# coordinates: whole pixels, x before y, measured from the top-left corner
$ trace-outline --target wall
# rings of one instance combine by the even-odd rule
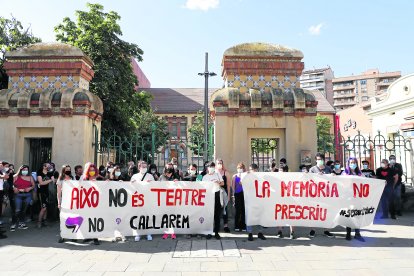
[[[62,117],[62,116],[41,117],[37,116],[23,117],[13,116],[0,118],[0,129],[7,130],[0,132],[0,158],[8,161],[14,163],[16,167],[29,162],[29,147],[26,138],[52,138],[52,160],[58,167],[69,162],[73,166],[79,164],[83,165],[88,161],[93,162],[94,154],[94,149],[91,143],[93,140],[93,120],[85,116]],[[96,124],[100,131],[100,122],[96,122]]]
[[[301,150],[311,150],[313,157],[316,152],[316,124],[314,116],[308,116],[300,117],[288,116],[278,117],[262,116],[258,117],[244,116],[231,117],[227,116],[217,116],[215,120],[215,151],[216,157],[222,157],[229,171],[234,173],[238,162],[243,162],[249,166],[251,162],[251,150],[250,144],[251,138],[279,138],[280,147],[278,153],[278,158],[285,157],[292,172],[298,170],[300,163],[300,154]]]

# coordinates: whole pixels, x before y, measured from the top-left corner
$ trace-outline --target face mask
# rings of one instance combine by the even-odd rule
[[[50,173],[54,171],[53,169],[49,169],[48,172],[50,172]]]
[[[28,171],[27,170],[23,170],[22,173],[23,176],[27,176],[28,175]]]
[[[243,169],[237,169],[237,173],[241,174],[242,172],[243,174]]]
[[[381,163],[381,167],[384,168],[386,167],[386,164],[385,163]]]
[[[280,163],[279,167],[281,168],[285,167],[285,164],[284,163]]]
[[[223,165],[222,164],[218,164],[217,167],[218,169],[222,169],[223,167]]]
[[[118,177],[122,174],[121,173],[120,171],[116,171],[115,174],[116,177]]]
[[[190,170],[189,172],[191,176],[192,174],[192,176],[196,174],[196,171],[195,170]]]
[[[390,159],[390,163],[393,164],[397,163],[396,162],[396,160],[394,159]]]
[[[363,169],[366,169],[364,170],[368,169],[368,165],[367,164],[363,164]]]
[[[89,176],[95,176],[95,171],[90,171],[89,174]]]
[[[177,170],[178,166],[177,165],[173,165],[174,170]]]
[[[147,168],[141,168],[140,171],[140,173],[145,174],[147,172]]]
[[[215,168],[213,167],[209,167],[208,170],[209,174],[211,174],[215,172]]]
[[[71,175],[71,171],[65,171],[65,175],[71,176],[69,175]]]
[[[307,170],[308,169],[304,168],[303,167],[302,172],[307,172]]]
[[[100,172],[101,175],[105,175],[105,170],[103,170],[101,171]]]
[[[109,168],[108,171],[110,173],[112,173],[114,169],[113,168]]]
[[[321,167],[322,166],[324,165],[324,160],[317,160],[317,165]]]
[[[341,165],[338,164],[334,165],[334,168],[338,170],[339,168],[340,170],[340,166]]]
[[[151,171],[151,174],[155,174],[156,172],[155,168],[154,170],[153,168]]]
[[[4,172],[8,172],[9,170],[9,168],[4,168]]]
[[[357,166],[356,164],[352,163],[353,164],[349,164],[350,169],[355,170]]]

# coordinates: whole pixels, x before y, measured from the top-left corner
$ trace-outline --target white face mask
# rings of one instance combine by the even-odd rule
[[[318,166],[320,167],[324,165],[324,160],[318,160],[316,161]]]
[[[174,170],[177,170],[178,166],[177,165],[173,165]]]
[[[215,172],[215,168],[213,167],[209,167],[208,170],[209,174],[211,174]]]
[[[147,172],[147,168],[141,168],[140,171],[140,173],[145,174]]]
[[[6,174],[9,170],[9,168],[7,166],[5,169],[4,167],[4,172],[6,172]]]
[[[122,174],[121,173],[120,171],[116,171],[115,174],[116,177],[118,177]]]
[[[22,173],[23,176],[27,176],[28,175],[28,171],[27,170],[23,170]]]
[[[156,172],[155,168],[154,170],[153,168],[151,171],[152,174],[155,174]]]
[[[364,170],[368,169],[368,165],[367,164],[363,164],[363,169],[366,169]]]
[[[109,168],[108,171],[110,173],[112,173],[114,169],[113,168]]]
[[[241,174],[242,172],[243,174],[243,169],[237,169],[237,173]]]
[[[396,160],[394,159],[390,159],[390,163],[393,164],[397,163],[396,162]]]
[[[384,168],[386,167],[386,164],[385,163],[381,163],[381,167]]]
[[[191,175],[195,175],[196,173],[196,171],[194,170],[190,170],[189,173]]]

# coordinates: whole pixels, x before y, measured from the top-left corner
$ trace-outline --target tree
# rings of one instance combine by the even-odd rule
[[[204,114],[202,111],[198,111],[198,112],[191,127],[188,129],[189,135],[189,146],[192,152],[196,155],[202,155],[204,151],[204,145],[205,141],[204,134]],[[209,145],[208,146],[208,155],[212,157],[213,151],[213,147],[212,142],[208,141]],[[208,129],[210,130],[212,126],[212,123],[209,119]],[[212,133],[210,133],[209,132],[209,140],[213,139],[211,138]]]
[[[138,118],[141,111],[149,112],[150,108],[150,102],[151,96],[147,93],[143,92],[137,93],[134,88],[139,82],[134,74],[131,63],[131,57],[141,61],[143,52],[136,44],[127,42],[121,39],[122,32],[118,22],[121,18],[116,12],[112,11],[106,13],[103,6],[99,4],[93,4],[87,3],[88,11],[76,11],[76,23],[67,17],[63,19],[62,23],[55,27],[56,37],[58,41],[70,44],[79,48],[93,60],[95,74],[90,84],[90,91],[100,97],[104,105],[104,118],[102,124],[103,135],[111,134],[115,131],[120,134],[127,136],[133,134],[141,124],[135,120]]]
[[[317,136],[317,140],[318,152],[325,153],[334,153],[334,138],[330,131],[332,126],[332,124],[330,120],[326,117],[319,115],[316,116]]]
[[[41,41],[41,39],[33,36],[30,27],[24,28],[20,21],[12,16],[10,19],[0,16],[0,89],[6,89],[8,85],[8,77],[3,67],[4,63],[6,59],[5,55],[7,51],[12,51],[20,47],[24,46]]]

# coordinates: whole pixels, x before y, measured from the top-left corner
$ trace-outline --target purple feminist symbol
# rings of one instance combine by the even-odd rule
[[[119,225],[121,222],[122,221],[121,218],[116,218],[116,223]]]
[[[201,224],[204,222],[204,218],[202,217],[201,218],[200,216],[199,221]]]
[[[77,217],[68,217],[65,222],[65,224],[68,229],[72,229],[72,233],[76,233],[79,229],[83,222],[83,217],[79,216]]]

